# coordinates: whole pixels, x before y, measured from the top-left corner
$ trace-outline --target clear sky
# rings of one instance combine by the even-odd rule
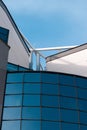
[[[3,0],[6,5],[10,11],[11,15],[12,15],[17,25],[22,32],[24,34],[34,47],[45,47],[60,46],[75,45],[79,45],[87,42],[87,0]]]

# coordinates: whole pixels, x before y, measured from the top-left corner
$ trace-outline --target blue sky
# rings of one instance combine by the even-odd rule
[[[45,47],[60,46],[75,45],[79,45],[87,42],[87,0],[17,0],[3,0],[5,4],[6,4],[12,15],[17,25],[22,32],[24,34],[34,47]]]

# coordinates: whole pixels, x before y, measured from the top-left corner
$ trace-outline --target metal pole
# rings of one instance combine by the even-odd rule
[[[40,54],[36,52],[36,70],[40,70]]]
[[[33,51],[31,51],[29,59],[29,69],[33,69]]]

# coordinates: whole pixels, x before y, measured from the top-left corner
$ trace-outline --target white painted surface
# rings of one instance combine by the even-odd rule
[[[78,52],[65,56],[62,57],[51,61],[47,62],[47,71],[51,71],[60,72],[72,74],[83,76],[87,77],[87,49],[85,49],[83,50]]]
[[[4,10],[0,7],[0,26],[6,28],[10,30],[9,35],[8,46],[9,44],[10,48],[8,62],[23,66],[23,67],[27,67],[28,69],[29,65],[29,58],[27,52],[26,53],[25,49],[22,44],[21,41],[18,36],[15,30],[6,14]]]

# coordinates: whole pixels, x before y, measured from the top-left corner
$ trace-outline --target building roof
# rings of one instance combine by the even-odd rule
[[[87,77],[87,43],[86,43],[84,44],[83,44],[74,48],[66,50],[66,51],[58,53],[59,54],[52,55],[46,58],[47,66],[47,70],[49,71],[53,71],[67,73],[74,74],[78,75],[85,76]]]

